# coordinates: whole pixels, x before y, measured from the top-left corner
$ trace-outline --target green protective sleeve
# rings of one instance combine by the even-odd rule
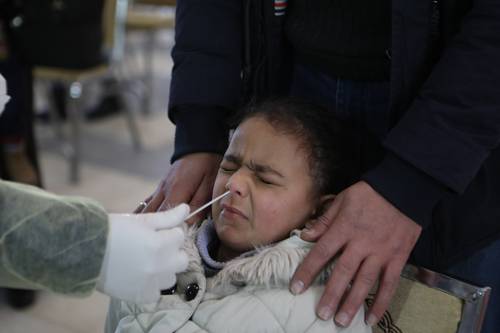
[[[92,200],[84,198],[58,196],[34,187],[0,180],[0,285],[6,287],[49,290],[53,292],[78,296],[84,296],[90,294],[96,285],[105,253],[108,230],[107,214],[101,205]]]

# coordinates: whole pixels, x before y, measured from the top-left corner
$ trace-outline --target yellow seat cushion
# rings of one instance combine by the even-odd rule
[[[456,333],[460,322],[463,305],[463,301],[459,298],[437,289],[431,288],[421,283],[402,277],[399,286],[387,312],[377,326],[373,328],[373,333],[383,333],[387,332],[402,333]],[[371,305],[373,298],[367,300],[368,305]]]
[[[86,80],[98,76],[102,75],[108,71],[109,71],[109,66],[104,64],[104,65],[94,67],[86,69],[68,69],[45,67],[36,67],[34,70],[34,76],[37,78],[57,80],[68,82],[72,82]]]
[[[160,29],[162,28],[169,29],[174,27],[175,21],[174,17],[166,13],[140,10],[132,8],[128,12],[126,21],[126,25],[127,29],[144,30]]]

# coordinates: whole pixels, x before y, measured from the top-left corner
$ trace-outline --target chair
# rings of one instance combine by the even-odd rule
[[[391,304],[381,320],[373,329],[373,333],[479,333],[486,309],[491,288],[487,287],[478,287],[423,268],[407,265],[402,273],[400,283]],[[368,306],[373,303],[373,294],[367,300]]]
[[[154,86],[153,82],[154,80],[153,70],[154,66],[154,52],[156,45],[156,33],[163,29],[173,29],[175,22],[174,16],[167,12],[161,10],[157,10],[158,8],[175,7],[176,0],[136,0],[129,8],[126,23],[126,27],[127,31],[135,31],[144,33],[146,37],[146,47],[142,51],[145,73],[143,82],[145,87],[143,97],[143,113],[150,113],[152,110],[152,105]],[[132,44],[127,47],[132,49]]]
[[[81,136],[83,120],[83,113],[79,103],[85,83],[91,80],[101,79],[107,76],[114,76],[117,80],[119,90],[125,93],[126,98],[131,97],[120,64],[123,57],[125,39],[124,27],[128,5],[128,0],[105,0],[103,14],[103,42],[104,50],[108,57],[105,63],[94,67],[82,69],[70,69],[50,67],[36,67],[33,74],[37,80],[63,84],[67,93],[66,104],[67,115],[70,123],[70,139],[66,140],[59,115],[55,111],[54,105],[49,108],[57,136],[62,142],[62,152],[69,159],[70,165],[69,180],[74,183],[78,183],[80,176],[81,142]],[[132,137],[133,147],[138,151],[142,149],[142,145],[137,124],[134,113],[127,99],[124,106],[128,125]]]

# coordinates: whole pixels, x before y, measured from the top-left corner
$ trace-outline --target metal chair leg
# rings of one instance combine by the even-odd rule
[[[156,44],[156,35],[155,30],[146,34],[147,38],[146,43],[148,44],[145,48],[144,56],[145,64],[145,84],[147,92],[144,97],[143,113],[147,114],[151,114],[153,110],[152,111],[154,92],[154,55]]]
[[[143,150],[143,147],[141,138],[137,119],[137,115],[132,106],[137,104],[137,97],[134,92],[131,86],[124,69],[120,64],[118,64],[112,67],[112,72],[117,81],[117,92],[123,95],[124,101],[124,110],[128,127],[130,132],[131,136],[132,143],[135,151],[139,152]]]
[[[50,119],[49,120],[52,128],[55,134],[56,139],[64,145],[65,141],[65,138],[63,129],[62,120],[57,110],[57,108],[54,95],[52,92],[48,92],[48,97],[49,115]],[[52,89],[52,85],[50,85],[50,89]]]
[[[69,178],[70,182],[75,184],[79,182],[80,178],[81,143],[80,133],[81,135],[81,127],[83,120],[83,116],[81,111],[79,108],[79,100],[82,94],[82,84],[79,82],[73,82],[68,85],[67,104],[67,114],[70,122],[71,134],[70,143],[71,141],[71,148],[68,152],[68,155],[70,166]]]
[[[127,88],[121,90],[124,94],[125,101],[124,110],[127,122],[131,136],[133,146],[135,151],[139,152],[143,150],[142,142],[138,126],[137,117],[132,107],[131,106],[135,99],[132,92]],[[119,86],[124,86],[121,82]]]

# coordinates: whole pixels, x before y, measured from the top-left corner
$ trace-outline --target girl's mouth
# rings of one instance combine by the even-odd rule
[[[238,218],[248,219],[248,217],[246,215],[236,208],[228,205],[226,204],[222,204],[221,206],[223,210],[222,210],[221,214],[228,218],[233,218],[240,217]]]

